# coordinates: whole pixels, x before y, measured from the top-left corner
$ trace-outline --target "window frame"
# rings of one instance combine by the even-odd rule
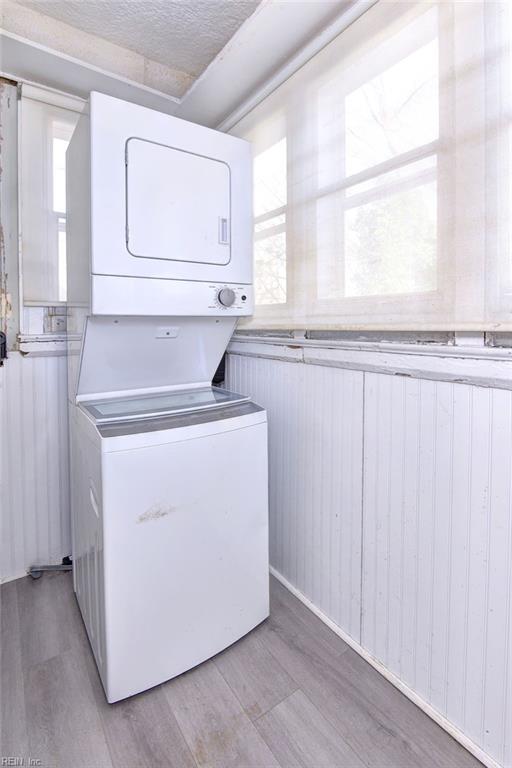
[[[253,155],[253,170],[256,157],[285,139],[286,145],[286,204],[254,217],[253,215],[253,248],[256,242],[281,233],[285,235],[286,290],[286,301],[278,303],[256,304],[270,314],[284,318],[288,316],[291,304],[290,298],[293,287],[293,267],[288,256],[288,240],[290,228],[290,196],[291,192],[290,179],[290,139],[287,132],[287,118],[282,112],[273,115],[270,121],[271,126],[266,141]],[[284,215],[284,222],[257,232],[256,227],[260,224]],[[256,269],[256,263],[254,259],[254,269]],[[257,279],[253,279],[254,285]]]
[[[433,40],[438,40],[438,100],[439,122],[438,137],[433,141],[417,146],[344,178],[334,184],[318,187],[314,200],[343,193],[343,198],[338,202],[340,218],[344,219],[345,212],[367,202],[385,199],[389,186],[385,185],[348,197],[347,192],[363,182],[376,180],[384,174],[406,168],[428,158],[435,158],[435,168],[429,173],[419,173],[409,179],[396,182],[397,191],[405,190],[407,184],[412,189],[421,185],[412,181],[428,175],[437,183],[437,220],[436,235],[437,251],[436,266],[437,270],[436,289],[428,291],[386,294],[372,294],[361,296],[347,296],[344,292],[344,282],[346,263],[346,252],[331,254],[334,263],[329,266],[333,270],[338,288],[330,298],[320,299],[316,290],[315,307],[321,313],[331,314],[333,305],[344,307],[344,311],[338,314],[367,315],[368,302],[373,302],[378,310],[377,315],[390,313],[399,303],[401,311],[412,311],[419,307],[435,307],[435,311],[439,311],[446,296],[446,288],[443,278],[445,266],[445,254],[439,234],[443,225],[442,214],[444,207],[439,205],[440,197],[450,193],[448,189],[440,188],[440,180],[447,180],[450,176],[443,172],[441,165],[443,161],[442,145],[448,140],[448,127],[442,117],[440,80],[442,72],[451,56],[445,39],[442,44],[442,7],[436,7],[437,22],[431,34],[427,28],[421,35],[410,36],[408,24],[401,32],[406,42],[406,52],[402,49],[398,58],[389,45],[392,35],[386,42],[389,50],[383,66],[381,55],[377,56],[371,74],[357,77],[357,65],[356,76],[348,82],[339,83],[339,100],[344,104],[348,95]],[[343,125],[340,130],[345,135],[345,110],[343,105]],[[412,24],[422,17],[423,12],[413,19]],[[433,8],[426,8],[424,13],[432,12]]]
[[[301,261],[302,255],[294,251],[300,235],[299,213],[293,196],[299,181],[294,175],[294,132],[285,131],[288,149],[287,262],[287,305],[256,304],[258,326],[270,329],[289,328],[384,328],[391,330],[415,326],[414,317],[418,312],[423,316],[422,327],[440,328],[446,326],[437,319],[445,315],[447,328],[453,329],[459,318],[452,313],[456,288],[449,279],[453,266],[455,239],[450,212],[456,197],[457,183],[454,172],[453,144],[455,140],[454,112],[457,99],[457,82],[450,77],[456,63],[453,46],[456,21],[452,4],[428,5],[407,13],[408,20],[402,31],[408,36],[410,25],[435,8],[438,15],[434,26],[425,25],[425,35],[408,38],[398,57],[392,55],[383,66],[380,54],[370,75],[366,73],[358,81],[356,76],[340,92],[339,101],[344,103],[345,95],[432,40],[438,39],[438,95],[439,131],[436,140],[418,146],[345,178],[337,184],[320,186],[306,199],[299,200],[301,206],[314,205],[320,197],[337,194],[357,184],[430,157],[436,160],[437,202],[437,277],[435,289],[421,292],[346,296],[340,291],[336,298],[317,298],[318,248],[309,242],[309,249],[315,248],[316,256],[308,262],[307,295],[297,300],[297,287],[304,289],[304,280],[294,283],[293,276],[305,268]],[[286,123],[297,123],[311,108],[312,102],[318,115],[317,99],[321,88],[335,77],[345,78],[346,72],[333,76],[334,64],[305,86],[299,98],[288,99],[287,106],[282,110]],[[238,134],[250,140],[254,131],[280,111],[274,95],[269,100],[264,117],[249,130]],[[361,56],[371,55],[371,49],[349,56],[349,67],[356,72]],[[396,28],[400,31],[402,14],[390,26],[389,36],[384,39],[389,48]],[[344,259],[338,259],[338,272],[344,271]],[[404,183],[397,182],[397,191],[404,188]],[[467,327],[467,321],[462,319],[459,327]],[[353,197],[346,208],[354,206]],[[426,179],[416,179],[424,184]],[[396,315],[390,322],[389,315]]]
[[[77,114],[77,119],[83,112],[87,102],[83,99],[46,87],[23,82],[18,87],[17,129],[18,135],[18,165],[17,169],[18,187],[18,303],[19,307],[18,336],[21,341],[38,340],[42,337],[54,339],[63,337],[64,333],[50,330],[47,327],[52,316],[59,316],[66,307],[66,303],[61,294],[58,300],[34,300],[25,298],[23,254],[23,160],[22,155],[23,99],[30,99],[36,102],[40,102],[54,109],[63,109]],[[49,116],[45,128],[44,154],[46,193],[46,198],[50,206],[48,219],[58,245],[58,236],[62,229],[62,220],[66,213],[53,211],[53,137],[50,123],[53,119]],[[59,260],[57,251],[57,270],[62,270],[62,265]],[[55,117],[55,122],[60,122]]]
[[[486,9],[485,22],[485,31],[486,43],[489,47],[508,51],[500,62],[489,67],[485,74],[489,82],[494,78],[497,83],[499,108],[495,118],[498,123],[504,122],[509,126],[505,136],[501,130],[487,137],[489,159],[496,166],[506,164],[501,176],[493,180],[489,168],[485,169],[490,178],[486,178],[486,206],[491,210],[496,210],[498,226],[503,225],[505,232],[490,238],[489,247],[494,264],[495,279],[488,288],[487,299],[497,310],[498,318],[502,318],[504,322],[510,322],[510,314],[512,303],[512,219],[510,215],[510,208],[512,204],[512,20],[512,8],[504,4],[492,4]],[[505,20],[499,16],[502,11],[507,15]]]

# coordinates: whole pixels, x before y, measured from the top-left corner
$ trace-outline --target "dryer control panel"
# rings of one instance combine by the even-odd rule
[[[237,310],[245,310],[250,306],[252,311],[252,286],[244,285],[226,285],[222,286],[216,285],[209,286],[213,290],[214,302],[210,308],[215,307],[226,310],[232,309]]]
[[[254,293],[253,286],[249,284],[225,283],[211,283],[195,281],[161,280],[156,279],[144,280],[127,277],[92,275],[91,282],[91,314],[95,315],[166,316],[170,315],[183,316],[247,316],[253,314],[254,302]]]

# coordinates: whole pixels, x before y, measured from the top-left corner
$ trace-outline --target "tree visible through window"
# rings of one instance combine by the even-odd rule
[[[438,114],[438,45],[435,38],[345,96],[345,155],[344,238],[345,252],[344,295],[349,297],[385,294],[418,293],[435,290],[437,286],[437,221],[436,142],[439,136]],[[364,174],[366,182],[357,184],[358,174]],[[382,174],[383,163],[387,170]]]
[[[255,226],[254,248],[255,268],[255,302],[260,305],[285,304],[287,291],[286,231],[287,179],[287,156],[286,139],[284,138],[256,156],[254,162],[254,204]]]
[[[69,127],[65,125],[54,123],[52,131],[52,160],[53,214],[54,225],[57,236],[56,248],[57,252],[57,276],[59,301],[65,302],[67,295],[66,237],[66,152],[69,142]]]

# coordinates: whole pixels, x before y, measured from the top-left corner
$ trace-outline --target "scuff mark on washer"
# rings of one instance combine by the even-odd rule
[[[155,503],[136,519],[138,524],[162,518],[170,514],[174,511],[174,507]]]

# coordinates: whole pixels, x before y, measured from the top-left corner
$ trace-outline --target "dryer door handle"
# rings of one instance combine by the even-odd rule
[[[229,220],[226,218],[219,217],[218,222],[218,236],[219,244],[229,244]]]

